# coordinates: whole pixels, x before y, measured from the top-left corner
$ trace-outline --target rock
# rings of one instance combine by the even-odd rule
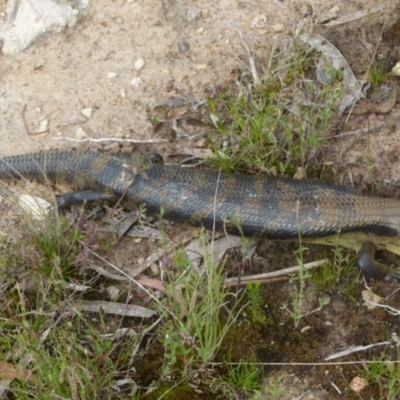
[[[395,66],[393,68],[391,72],[392,74],[396,76],[400,76],[400,61],[398,62],[397,62]]]
[[[7,6],[7,19],[0,33],[0,38],[3,42],[2,54],[13,54],[18,53],[24,50],[36,41],[60,32],[66,28],[74,26],[83,16],[87,14],[90,8],[89,0],[65,0],[62,2],[54,0],[9,0]]]
[[[202,10],[196,7],[192,7],[194,8],[186,9],[182,10],[180,13],[185,16],[188,21],[193,21],[202,14]]]
[[[135,61],[134,66],[134,67],[136,71],[140,71],[145,65],[145,62],[143,58],[139,58],[139,59]]]
[[[81,140],[87,137],[87,135],[85,131],[80,127],[76,129],[76,135],[75,135],[78,140]]]
[[[178,50],[180,54],[182,54],[186,52],[190,49],[190,46],[188,42],[183,38],[178,42]]]
[[[115,153],[119,153],[120,149],[120,147],[119,143],[111,143],[104,146],[104,151],[106,152]]]
[[[44,133],[48,131],[49,129],[49,121],[48,119],[44,119],[42,120],[41,120],[38,132],[36,133]]]
[[[140,77],[136,77],[131,80],[130,85],[133,87],[139,87],[143,82],[143,81]]]
[[[352,379],[349,385],[351,389],[357,393],[359,393],[364,389],[369,386],[369,382],[365,379],[357,376]]]
[[[272,25],[273,30],[276,32],[281,32],[283,30],[284,26],[281,24],[274,24],[276,25]]]
[[[88,119],[90,119],[91,118],[93,109],[90,107],[86,108],[83,108],[80,112],[82,115]]]
[[[19,206],[23,209],[30,214],[31,217],[35,220],[41,220],[45,219],[48,214],[52,204],[39,197],[27,195],[21,195],[19,199]]]
[[[110,300],[113,301],[117,300],[120,294],[120,292],[119,288],[113,285],[111,285],[106,288],[106,290],[107,294]]]
[[[68,118],[68,122],[67,120],[68,125],[77,125],[85,123],[87,120],[87,119],[83,113],[81,114],[82,113],[72,112]]]

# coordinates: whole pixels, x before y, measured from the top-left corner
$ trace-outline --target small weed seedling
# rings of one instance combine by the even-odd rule
[[[247,309],[249,310],[251,315],[251,319],[253,323],[257,323],[262,325],[266,323],[267,318],[264,311],[263,306],[263,301],[261,291],[261,282],[257,282],[253,284],[249,282],[246,287],[246,292],[249,302]]]

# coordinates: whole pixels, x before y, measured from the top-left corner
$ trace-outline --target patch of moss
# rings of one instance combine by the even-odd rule
[[[223,360],[227,360],[230,362],[240,362],[244,360],[250,362],[258,362],[258,354],[267,347],[266,341],[262,334],[262,326],[258,324],[245,321],[241,323],[231,327],[222,344],[220,351],[218,355],[218,359]]]
[[[153,342],[146,350],[146,354],[142,357],[137,357],[137,361],[134,365],[137,375],[135,379],[139,386],[148,386],[152,383],[159,380],[161,375],[161,371],[163,363],[164,357],[164,349],[160,342]]]

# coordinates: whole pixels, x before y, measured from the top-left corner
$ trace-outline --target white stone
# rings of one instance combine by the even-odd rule
[[[84,108],[80,111],[82,115],[86,117],[88,119],[90,119],[91,118],[93,109],[90,107],[86,108]]]
[[[118,75],[118,73],[112,72],[108,72],[107,77],[109,79],[113,79],[117,77]]]
[[[145,65],[145,62],[143,58],[140,58],[136,60],[134,64],[134,67],[136,71],[140,71]]]
[[[43,119],[40,123],[40,124],[39,128],[38,133],[43,133],[48,131],[49,127],[49,120],[47,119]]]
[[[283,30],[284,26],[281,24],[274,24],[276,25],[272,25],[272,29],[273,28],[275,32],[281,32]]]
[[[143,82],[143,81],[140,77],[136,77],[131,80],[130,85],[134,87],[139,87]]]
[[[19,199],[19,206],[25,211],[29,213],[31,217],[35,220],[43,220],[48,215],[49,211],[52,206],[52,204],[41,198],[35,196],[25,195],[21,195]]]
[[[119,288],[113,285],[111,285],[106,288],[106,291],[110,300],[113,301],[117,300],[120,294],[120,292]]]
[[[391,71],[393,75],[398,76],[400,76],[400,60],[399,63],[398,61],[394,67],[393,67],[392,71]]]
[[[66,28],[74,26],[83,15],[87,14],[90,8],[89,0],[65,0],[62,2],[55,0],[9,0],[7,6],[7,19],[0,33],[0,38],[3,42],[2,54],[14,54],[22,51],[36,41],[60,32]]]

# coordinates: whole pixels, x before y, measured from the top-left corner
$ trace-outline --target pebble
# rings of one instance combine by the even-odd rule
[[[109,79],[113,79],[117,77],[118,75],[118,73],[112,72],[108,72],[107,77]]]
[[[113,301],[117,300],[119,296],[120,292],[120,291],[116,286],[112,285],[110,285],[110,286],[106,288],[106,292],[110,300]]]
[[[400,60],[399,63],[398,61],[394,67],[393,67],[392,71],[391,71],[393,75],[398,76],[400,76]]]
[[[117,143],[112,143],[104,146],[104,150],[105,152],[118,153],[120,149],[120,145]]]
[[[193,21],[194,20],[199,16],[200,16],[202,13],[204,17],[204,15],[203,11],[200,9],[196,7],[193,7],[193,8],[185,10],[186,12],[186,17],[189,22]]]
[[[82,115],[86,117],[88,119],[90,119],[91,118],[93,109],[90,107],[88,108],[84,108],[80,111]]]
[[[186,52],[190,49],[190,45],[189,44],[186,40],[182,38],[178,43],[178,50],[180,54],[182,54]]]
[[[140,77],[136,77],[131,80],[130,85],[133,87],[139,87],[143,82],[143,81]]]
[[[143,58],[140,58],[136,60],[134,64],[134,67],[136,71],[140,71],[145,66],[145,62]]]
[[[283,30],[284,26],[281,24],[274,24],[276,25],[272,25],[272,29],[276,32],[281,32]]]
[[[52,204],[41,198],[35,196],[25,195],[21,195],[19,199],[19,206],[31,215],[34,220],[43,220],[48,214],[51,208]]]
[[[349,385],[351,389],[357,393],[359,393],[368,386],[369,386],[369,382],[365,379],[357,376],[352,379]]]
[[[196,70],[204,70],[208,68],[207,64],[197,64],[192,67]]]
[[[158,275],[160,271],[159,272],[159,268],[157,264],[156,263],[152,263],[154,264],[151,264],[150,268],[151,270],[154,275]]]
[[[86,138],[87,136],[86,132],[82,129],[84,128],[78,127],[76,131],[75,137],[79,140]]]
[[[47,119],[43,119],[40,123],[39,129],[37,133],[43,133],[48,131],[49,127],[49,120]]]

